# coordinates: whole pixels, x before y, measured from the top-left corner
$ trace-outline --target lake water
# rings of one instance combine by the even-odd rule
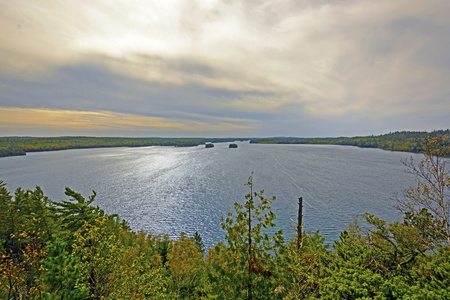
[[[405,173],[402,159],[413,156],[419,161],[423,155],[343,146],[319,145],[261,145],[238,142],[238,149],[228,149],[228,143],[219,143],[208,149],[203,146],[188,148],[161,147],[125,148],[106,148],[30,153],[25,156],[0,158],[0,180],[4,181],[11,192],[18,187],[33,189],[37,184],[51,200],[68,200],[64,193],[64,186],[69,187],[87,198],[93,189],[98,193],[94,203],[110,214],[116,213],[129,222],[133,230],[143,230],[156,234],[168,234],[175,239],[182,230],[191,236],[197,230],[208,247],[224,240],[225,234],[220,225],[220,218],[233,211],[235,202],[245,203],[245,195],[250,191],[244,185],[252,172],[256,192],[264,188],[266,197],[277,196],[271,208],[277,215],[277,229],[282,228],[287,239],[294,235],[298,206],[298,199],[301,195],[304,200],[303,216],[304,229],[308,231],[319,230],[329,244],[338,238],[340,231],[345,230],[355,217],[367,211],[392,222],[401,215],[393,208],[393,194],[415,184],[415,178]]]

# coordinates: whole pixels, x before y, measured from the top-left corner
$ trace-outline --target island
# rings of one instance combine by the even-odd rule
[[[0,157],[16,156],[21,155],[25,155],[30,152],[51,151],[73,149],[99,148],[110,147],[137,147],[160,146],[187,147],[198,146],[207,143],[232,142],[236,141],[236,138],[171,138],[149,137],[134,138],[128,137],[94,137],[72,136],[66,136],[64,137],[0,137]]]
[[[126,137],[95,137],[75,136],[53,137],[23,137],[15,136],[13,137],[0,137],[0,157],[24,155],[29,152],[51,151],[73,149],[97,148],[112,147],[137,147],[160,146],[189,147],[205,144],[206,149],[214,147],[214,143],[234,142],[247,140],[249,139],[229,138],[171,138],[149,137],[134,138]],[[249,143],[258,144],[317,144],[346,145],[367,148],[379,148],[384,150],[397,151],[402,151],[416,153],[422,153],[426,150],[425,146],[428,138],[441,138],[441,143],[446,152],[445,156],[450,158],[450,129],[444,130],[435,130],[431,132],[421,131],[411,131],[391,132],[386,134],[366,136],[344,137],[308,138],[294,137],[285,137],[251,138]],[[229,148],[238,148],[233,146],[230,143]]]

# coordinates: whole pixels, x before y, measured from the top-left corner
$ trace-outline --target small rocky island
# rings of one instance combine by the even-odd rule
[[[214,146],[214,144],[210,143],[206,143],[205,146],[205,148],[213,148]]]
[[[238,148],[238,145],[234,143],[230,144],[229,143],[229,148]]]

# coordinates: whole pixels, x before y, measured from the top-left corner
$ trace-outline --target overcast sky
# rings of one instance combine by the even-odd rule
[[[258,0],[91,0],[87,1],[59,0],[0,0],[0,135],[52,136],[57,135],[194,137],[242,137],[287,136],[312,137],[369,135],[401,130],[429,130],[450,128],[450,0],[272,0],[268,1]]]

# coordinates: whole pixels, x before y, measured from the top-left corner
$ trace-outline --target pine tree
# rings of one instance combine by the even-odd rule
[[[253,191],[253,180],[251,175],[246,185],[251,191],[245,196],[246,201],[243,205],[235,203],[236,217],[230,212],[226,219],[222,219],[222,227],[226,232],[225,238],[228,244],[218,244],[212,256],[212,263],[215,268],[215,272],[212,276],[216,281],[216,291],[221,298],[232,299],[270,299],[275,293],[277,268],[274,257],[278,255],[278,251],[284,240],[281,230],[270,236],[265,230],[275,226],[275,215],[271,210],[270,203],[276,199],[275,196],[269,199],[264,197],[264,191],[257,193]]]

